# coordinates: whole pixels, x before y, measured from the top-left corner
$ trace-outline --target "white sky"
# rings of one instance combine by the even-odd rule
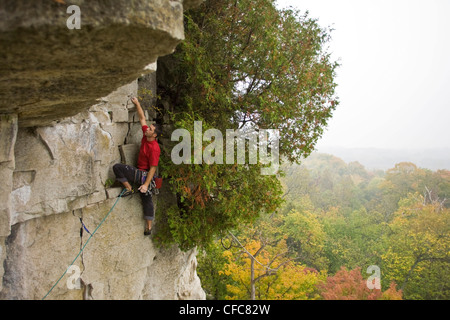
[[[293,6],[302,11],[308,10],[311,18],[317,18],[322,27],[331,26],[335,29],[331,34],[330,50],[335,60],[339,59],[341,65],[337,72],[337,92],[340,102],[318,146],[319,152],[321,147],[426,148],[445,147],[450,148],[450,0],[277,0],[279,7]]]

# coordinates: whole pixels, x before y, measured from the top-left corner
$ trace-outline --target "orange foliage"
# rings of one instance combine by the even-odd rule
[[[333,277],[328,277],[325,283],[319,285],[322,297],[326,300],[401,300],[402,296],[402,292],[396,290],[395,283],[392,283],[389,289],[382,293],[381,289],[369,289],[366,282],[363,278],[359,267],[349,271],[344,267],[342,267]]]

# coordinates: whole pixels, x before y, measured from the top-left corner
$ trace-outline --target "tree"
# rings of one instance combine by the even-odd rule
[[[193,121],[202,121],[204,130],[214,128],[223,132],[227,129],[257,130],[268,129],[280,130],[279,157],[297,161],[311,152],[338,103],[334,90],[335,69],[338,65],[330,60],[330,55],[325,49],[330,30],[320,28],[316,20],[292,10],[278,11],[271,0],[207,0],[201,6],[186,13],[185,18],[185,28],[186,40],[181,43],[174,54],[158,60],[158,92],[161,105],[167,106],[161,118],[168,117],[174,129],[179,128],[187,129],[193,137]],[[260,161],[256,164],[186,164],[174,165],[167,151],[162,153],[161,173],[170,183],[171,189],[177,196],[178,204],[165,211],[165,215],[158,218],[164,220],[160,225],[158,238],[165,242],[176,242],[184,249],[208,243],[217,235],[252,221],[262,212],[273,212],[281,204],[281,186],[275,176],[266,176],[259,174],[264,164]],[[173,145],[166,139],[164,149],[169,151]],[[202,149],[208,146],[207,142],[203,141]]]
[[[299,261],[308,266],[318,270],[327,270],[327,260],[324,256],[324,245],[326,236],[323,230],[323,228],[316,214],[307,205],[302,207],[298,206],[283,217],[283,224],[282,228],[283,232],[287,237],[286,241]]]
[[[310,153],[337,105],[334,80],[337,63],[330,61],[330,54],[325,51],[325,45],[330,40],[329,30],[320,28],[316,20],[308,18],[307,14],[302,15],[297,11],[288,10],[278,11],[271,0],[244,0],[236,1],[208,0],[196,10],[190,12],[186,18],[186,41],[182,43],[178,51],[165,62],[175,67],[171,72],[170,83],[166,82],[161,90],[163,95],[169,98],[177,108],[175,112],[194,112],[216,128],[232,128],[250,126],[259,129],[277,129],[281,130],[280,155],[293,160]]]
[[[202,288],[210,298],[217,300],[223,300],[228,295],[227,286],[233,284],[233,280],[222,272],[228,262],[228,258],[223,254],[225,245],[228,247],[229,243],[224,244],[221,240],[212,242],[207,246],[197,256],[198,265],[196,270],[201,280]]]
[[[325,234],[324,249],[324,254],[329,262],[327,270],[331,273],[337,272],[342,265],[352,270],[359,266],[366,266],[374,264],[378,264],[381,262],[380,255],[384,249],[384,243],[380,240],[381,236],[385,233],[387,228],[383,221],[383,216],[375,211],[369,212],[364,208],[357,210],[353,210],[347,213],[340,208],[333,208],[323,212],[320,217],[320,221]]]
[[[439,201],[433,204],[424,204],[423,197],[418,194],[411,194],[408,198],[402,200],[390,226],[391,233],[387,235],[388,248],[382,256],[384,273],[383,278],[400,284],[405,296],[409,299],[448,299],[450,295],[448,285],[449,279],[448,270],[450,262],[450,210],[441,207]]]
[[[325,273],[319,273],[315,269],[309,268],[295,262],[295,258],[289,258],[287,245],[284,239],[275,243],[263,243],[254,240],[250,241],[238,252],[233,254],[230,250],[225,252],[230,262],[226,265],[225,274],[229,276],[234,280],[234,284],[227,286],[228,290],[231,295],[228,299],[274,299],[299,300],[316,299],[319,297],[317,293],[316,287],[325,277]]]
[[[319,285],[321,294],[325,300],[401,300],[402,295],[401,291],[397,291],[394,283],[391,284],[388,290],[383,293],[381,289],[369,289],[367,285],[367,281],[363,279],[360,268],[359,267],[349,271],[344,267],[342,267],[334,276],[328,277],[325,283]]]
[[[325,272],[319,273],[314,269],[299,263],[302,259],[287,241],[289,236],[285,234],[285,215],[274,214],[261,216],[255,223],[242,229],[237,236],[231,233],[229,238],[231,242],[228,249],[224,254],[228,260],[224,267],[223,272],[231,278],[227,285],[227,289],[231,299],[312,299],[317,297],[315,288],[317,283],[323,280],[325,276]]]
[[[284,242],[280,242],[276,247],[276,250],[283,250],[279,253],[275,252],[268,247],[266,242],[262,243],[258,241],[250,241],[246,247],[242,246],[242,250],[237,255],[228,255],[230,262],[227,266],[226,275],[232,275],[235,281],[239,281],[240,286],[238,287],[229,286],[228,289],[236,297],[240,297],[245,296],[254,301],[256,297],[256,287],[266,277],[275,276],[280,269],[291,260],[286,260],[280,262],[287,253]],[[258,291],[258,298],[261,299],[261,293]]]

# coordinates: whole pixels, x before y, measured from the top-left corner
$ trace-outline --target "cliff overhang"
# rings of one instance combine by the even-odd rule
[[[79,8],[79,29],[67,27],[73,20],[72,15],[74,11],[68,10],[69,4],[48,0],[18,0],[12,1],[0,0],[0,114],[17,114],[19,127],[43,126],[61,118],[75,115],[93,105],[98,98],[105,96],[119,87],[132,81],[144,73],[152,70],[152,65],[159,56],[170,54],[184,37],[183,22],[183,10],[199,4],[199,0],[181,1],[158,0],[114,1],[94,1],[74,0],[69,3]]]

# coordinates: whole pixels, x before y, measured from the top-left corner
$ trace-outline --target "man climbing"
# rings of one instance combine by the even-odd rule
[[[146,225],[144,235],[151,235],[152,223],[154,219],[154,208],[150,190],[152,181],[154,177],[159,160],[160,154],[160,148],[156,139],[161,135],[161,126],[157,124],[148,126],[146,121],[144,112],[137,98],[130,99],[136,106],[139,119],[143,133],[137,164],[137,168],[126,164],[114,164],[113,169],[117,180],[123,184],[126,189],[122,196],[127,196],[139,192],[142,200],[144,215],[146,221]],[[131,184],[140,185],[136,191]]]

